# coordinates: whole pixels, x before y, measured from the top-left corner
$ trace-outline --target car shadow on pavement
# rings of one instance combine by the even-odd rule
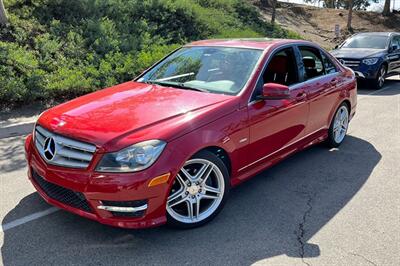
[[[0,175],[4,175],[8,173],[13,171],[20,170],[26,167],[26,162],[24,154],[24,143],[25,137],[11,137],[13,138],[0,139]]]
[[[108,227],[63,211],[56,212],[50,215],[11,229],[4,232],[4,241],[1,249],[3,265],[47,264],[70,264],[113,265],[117,264],[154,265],[164,264],[181,265],[185,264],[230,265],[248,265],[275,256],[284,254],[288,256],[302,258],[319,256],[323,252],[316,243],[309,243],[310,238],[325,226],[357,193],[365,183],[382,156],[369,142],[349,135],[340,148],[331,150],[322,145],[315,146],[297,154],[232,190],[224,210],[210,223],[197,229],[183,230],[172,229],[166,226],[143,230],[130,230]],[[38,204],[37,197],[33,194],[24,198],[2,221],[3,225],[12,221],[15,212],[28,214],[33,205]]]
[[[367,95],[386,96],[390,96],[399,95],[400,93],[400,80],[386,80],[383,88],[379,90],[374,89],[369,87],[369,85],[367,81],[359,81],[358,84],[358,95]]]

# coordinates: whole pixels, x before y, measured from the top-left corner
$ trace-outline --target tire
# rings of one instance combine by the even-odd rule
[[[385,81],[385,77],[387,73],[387,69],[386,65],[382,65],[379,70],[376,78],[374,79],[372,84],[374,89],[381,89],[384,85]]]
[[[187,161],[178,173],[172,186],[168,197],[166,206],[167,214],[167,224],[171,226],[185,229],[197,227],[205,224],[213,219],[222,209],[228,196],[230,188],[230,178],[227,168],[221,159],[214,154],[208,151],[200,151]]]
[[[342,103],[338,108],[335,113],[334,117],[332,119],[329,130],[328,131],[328,138],[326,141],[328,147],[333,148],[339,147],[344,140],[346,135],[349,123],[349,108],[347,104],[346,103]]]

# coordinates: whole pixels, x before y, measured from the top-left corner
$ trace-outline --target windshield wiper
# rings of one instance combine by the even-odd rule
[[[150,84],[155,84],[163,86],[167,86],[174,87],[178,88],[191,90],[203,92],[209,92],[208,90],[200,88],[192,87],[188,86],[183,83],[179,82],[172,82],[156,80],[148,80],[143,82]]]

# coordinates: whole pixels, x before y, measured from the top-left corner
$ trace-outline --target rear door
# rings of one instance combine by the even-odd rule
[[[301,46],[298,46],[298,51],[302,59],[304,67],[302,73],[304,81],[305,81],[304,86],[310,106],[309,122],[305,134],[310,135],[328,127],[330,123],[329,119],[332,110],[337,102],[338,93],[337,89],[339,85],[338,70],[326,53],[315,47],[305,45]]]

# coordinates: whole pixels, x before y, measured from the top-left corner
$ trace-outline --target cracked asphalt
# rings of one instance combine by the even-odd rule
[[[0,168],[1,202],[0,219],[3,228],[0,232],[1,265],[69,265],[73,264],[102,265],[264,265],[400,265],[400,81],[389,81],[383,90],[360,89],[357,113],[350,126],[347,138],[339,149],[330,150],[321,145],[316,146],[299,153],[234,189],[224,209],[215,220],[203,227],[191,230],[177,230],[166,227],[142,230],[126,230],[105,226],[60,210],[41,213],[51,207],[41,200],[26,177],[26,166],[23,153],[23,136],[0,137]],[[38,213],[44,217],[37,218]]]

